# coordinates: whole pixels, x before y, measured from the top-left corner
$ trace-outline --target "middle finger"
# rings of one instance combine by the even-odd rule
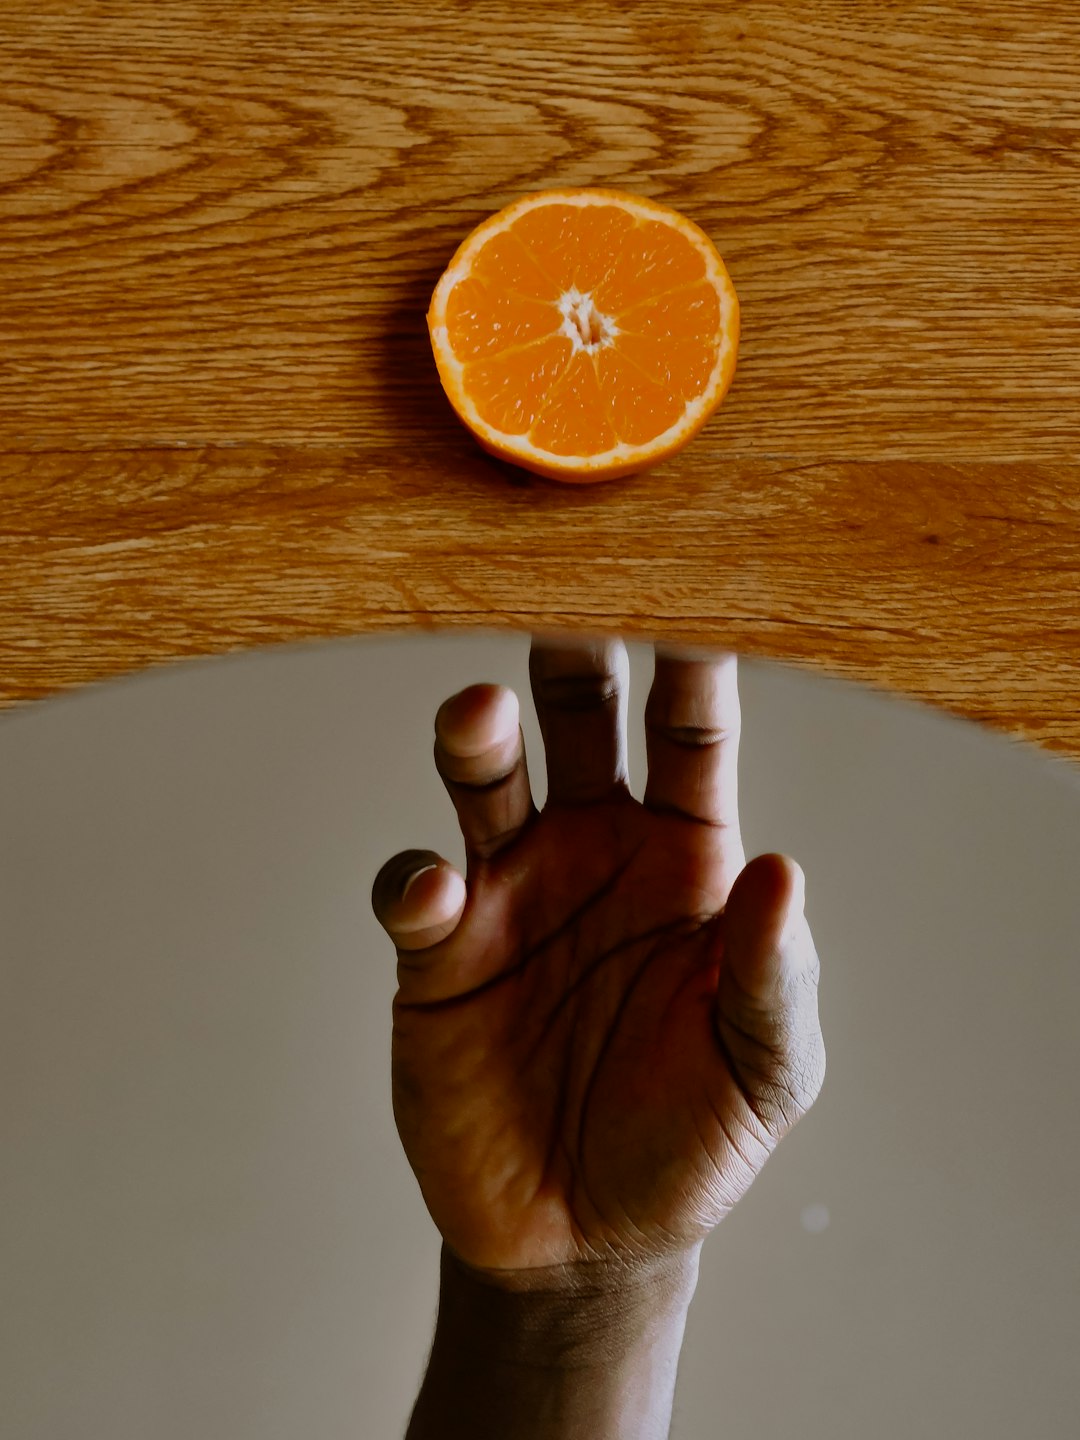
[[[621,637],[572,638],[533,635],[529,666],[535,708],[545,747],[549,803],[578,804],[607,798],[619,786],[629,791],[626,718],[628,702],[629,660]]]

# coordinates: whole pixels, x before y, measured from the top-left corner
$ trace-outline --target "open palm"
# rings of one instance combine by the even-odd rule
[[[431,851],[404,851],[382,866],[373,888],[373,908],[397,946],[399,988],[393,1006],[392,1094],[398,1132],[433,1219],[457,1258],[488,1275],[507,1278],[601,1262],[632,1265],[697,1246],[745,1192],[779,1140],[814,1103],[826,1070],[817,1006],[818,959],[802,909],[802,871],[783,855],[764,855],[746,867],[737,814],[737,759],[740,719],[734,654],[695,658],[659,652],[645,716],[649,776],[643,803],[629,793],[624,717],[628,666],[623,642],[533,641],[529,672],[549,770],[544,812],[532,802],[515,692],[496,685],[471,686],[443,704],[436,718],[435,762],[457,810],[466,846],[466,876]]]

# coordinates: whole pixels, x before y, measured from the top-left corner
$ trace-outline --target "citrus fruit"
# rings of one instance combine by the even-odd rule
[[[439,378],[456,413],[486,451],[541,475],[578,485],[640,472],[677,452],[702,428],[732,383],[739,337],[739,304],[729,274],[707,233],[675,210],[642,196],[600,187],[546,190],[525,196],[483,221],[460,245],[435,288],[427,318]]]

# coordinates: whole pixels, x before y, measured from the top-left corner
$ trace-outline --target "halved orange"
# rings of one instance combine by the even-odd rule
[[[530,193],[484,221],[464,239],[435,288],[426,320],[442,385],[457,415],[486,451],[536,473],[571,483],[589,483],[637,473],[675,454],[703,427],[732,384],[739,338],[739,304],[729,273],[707,233],[674,209],[642,196],[605,188],[568,188]]]

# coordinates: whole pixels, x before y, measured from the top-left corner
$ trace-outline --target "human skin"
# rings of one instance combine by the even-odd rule
[[[445,701],[436,714],[435,762],[458,815],[466,850],[466,875],[433,851],[403,851],[382,866],[372,890],[373,909],[398,950],[398,988],[393,1007],[392,1096],[399,1136],[444,1244],[436,1341],[407,1440],[448,1440],[457,1434],[642,1439],[668,1435],[677,1361],[703,1240],[745,1193],[781,1138],[815,1102],[825,1075],[825,1055],[818,1015],[819,961],[803,908],[804,875],[793,859],[771,852],[746,864],[737,815],[737,758],[741,723],[735,655],[657,650],[655,676],[644,711],[649,780],[641,802],[630,794],[623,718],[629,666],[623,642],[533,638],[529,674],[547,761],[548,794],[542,813],[533,803],[515,692],[497,685],[474,685]]]

